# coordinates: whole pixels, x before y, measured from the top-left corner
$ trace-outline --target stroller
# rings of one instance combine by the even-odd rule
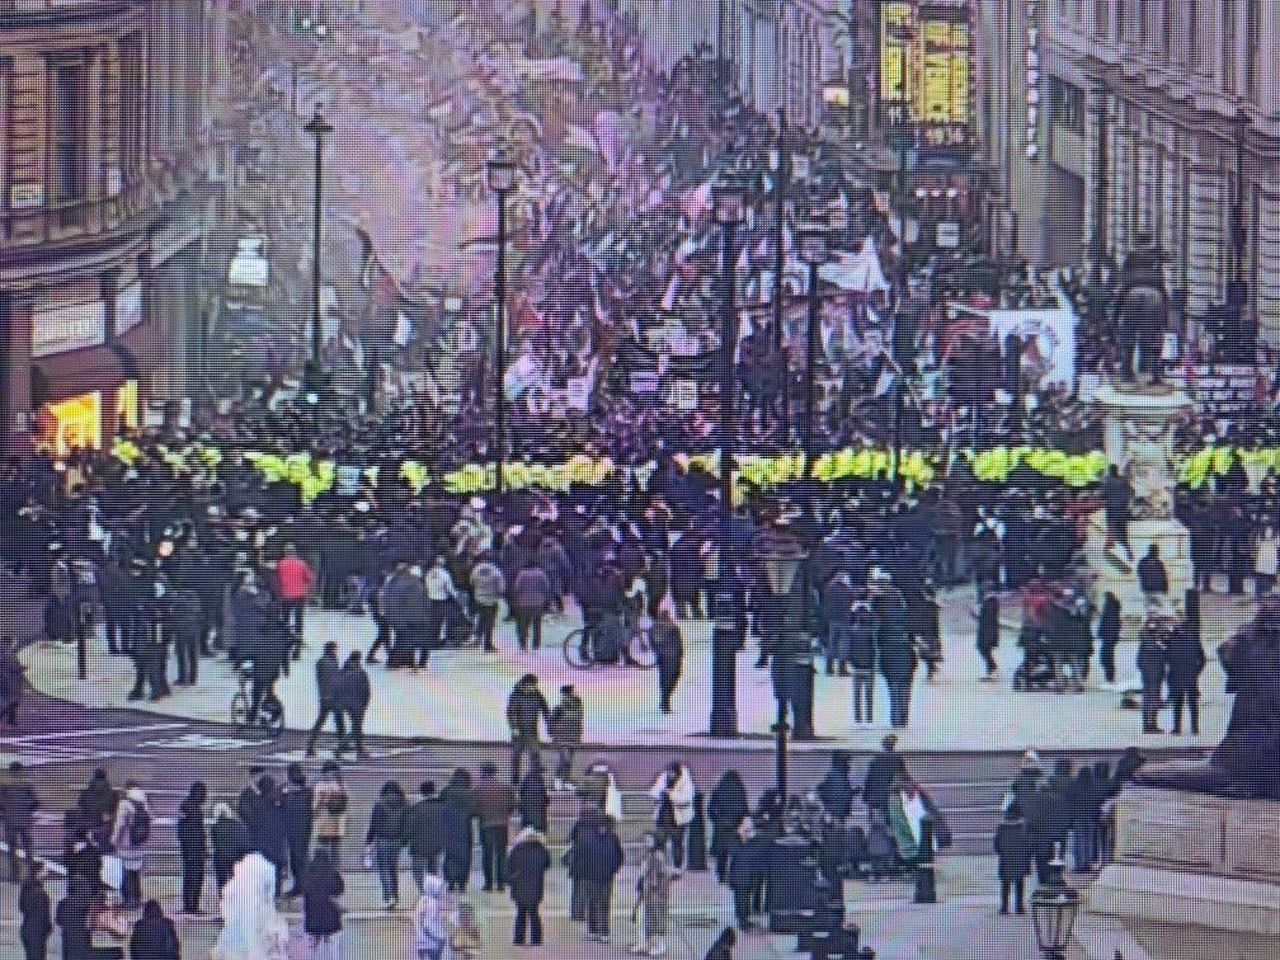
[[[1019,643],[1024,652],[1023,662],[1015,671],[1012,680],[1012,689],[1019,692],[1032,691],[1047,691],[1055,688],[1060,682],[1056,669],[1050,643],[1042,632],[1024,627]]]

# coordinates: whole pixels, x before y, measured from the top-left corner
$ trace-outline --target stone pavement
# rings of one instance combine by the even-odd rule
[[[511,623],[502,624],[497,655],[464,649],[434,653],[428,670],[418,673],[371,668],[374,696],[365,725],[366,733],[465,742],[506,741],[505,702],[514,681],[525,672],[537,673],[550,701],[562,683],[575,683],[586,701],[586,741],[603,746],[670,744],[687,747],[772,749],[768,729],[776,713],[768,671],[755,669],[753,649],[738,656],[739,740],[715,741],[705,737],[709,698],[710,625],[703,620],[686,624],[685,676],[675,698],[676,712],[665,717],[656,710],[656,673],[619,667],[574,671],[563,660],[561,646],[565,633],[579,622],[576,617],[551,618],[541,652],[517,652]],[[978,682],[980,670],[973,644],[972,592],[964,588],[946,596],[943,619],[945,661],[937,681],[926,682],[922,668],[916,679],[910,726],[899,738],[905,750],[974,751],[1041,749],[1125,748],[1139,741],[1147,748],[1210,746],[1220,740],[1229,710],[1221,669],[1212,653],[1217,644],[1249,614],[1250,601],[1216,595],[1205,597],[1203,622],[1210,663],[1202,678],[1202,737],[1140,736],[1138,712],[1120,709],[1118,693],[1101,687],[1096,667],[1090,688],[1081,695],[1012,692],[1008,681],[1021,658],[1013,628],[1017,613],[1006,608],[1004,636],[997,654],[1004,678],[998,683]],[[37,643],[24,652],[32,684],[44,693],[96,707],[121,706],[131,685],[132,667],[128,659],[107,657],[96,642],[86,683],[76,680],[74,649]],[[336,640],[342,654],[370,647],[374,627],[368,618],[311,609],[308,618],[304,659],[278,685],[290,728],[307,728],[316,713],[313,663],[324,640]],[[818,674],[816,685],[818,748],[829,749],[834,742],[857,749],[875,749],[886,728],[887,701],[882,683],[877,690],[878,724],[858,727],[852,723],[849,680]],[[204,721],[227,722],[235,681],[226,663],[204,661],[199,686],[140,708]],[[1133,672],[1134,644],[1122,644],[1116,655],[1122,677]]]
[[[847,884],[848,916],[862,927],[864,943],[874,948],[880,960],[1011,960],[1036,955],[1034,934],[1029,917],[1000,917],[995,908],[994,857],[968,857],[943,860],[938,866],[938,905],[914,905],[908,883]],[[636,928],[630,923],[635,866],[627,866],[616,884],[612,922],[614,942],[607,946],[583,940],[581,926],[567,918],[567,881],[558,866],[548,877],[548,899],[544,905],[545,943],[541,948],[514,949],[510,943],[513,909],[505,895],[471,892],[466,897],[475,905],[484,940],[483,958],[597,958],[619,960],[627,954]],[[1194,957],[1262,959],[1245,941],[1200,931],[1144,925],[1136,928],[1086,914],[1077,923],[1078,942],[1069,954],[1070,960],[1113,960],[1117,947],[1127,960],[1169,960]],[[382,911],[376,880],[369,872],[347,873],[344,957],[409,957],[408,876],[402,875],[405,910]],[[728,891],[703,873],[682,876],[675,890],[668,943],[672,960],[699,960],[732,913]],[[796,957],[794,937],[755,932],[744,936],[735,952],[736,960],[768,960]],[[186,957],[206,957],[220,927],[216,916],[192,919],[176,917]],[[177,908],[177,878],[145,878],[145,895],[158,897],[167,911]],[[18,956],[15,922],[0,922],[0,956]],[[0,918],[16,917],[16,887],[0,884]],[[288,919],[297,939],[300,921],[295,909]],[[206,890],[205,908],[216,911],[214,895]],[[1179,945],[1193,945],[1211,950],[1187,953]],[[62,891],[57,881],[49,885],[56,902]]]

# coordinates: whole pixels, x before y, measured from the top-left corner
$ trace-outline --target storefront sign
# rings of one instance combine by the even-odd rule
[[[16,211],[38,208],[45,205],[45,189],[43,184],[19,184],[11,187],[9,194],[9,209]]]
[[[99,345],[105,342],[106,328],[106,305],[102,300],[82,303],[74,303],[38,310],[33,314],[32,327],[31,357],[38,358]]]
[[[882,123],[905,132],[910,143],[923,150],[951,153],[973,149],[976,94],[972,50],[972,7],[968,0],[913,0],[909,2],[890,2],[879,5],[880,28],[879,89]]]
[[[1026,17],[1027,21],[1025,61],[1026,67],[1026,157],[1030,160],[1037,160],[1040,156],[1039,136],[1040,112],[1042,93],[1042,79],[1040,45],[1039,0],[1026,0]]]
[[[115,305],[115,335],[121,335],[142,323],[143,315],[142,285],[140,281],[135,281],[126,286],[117,293]]]

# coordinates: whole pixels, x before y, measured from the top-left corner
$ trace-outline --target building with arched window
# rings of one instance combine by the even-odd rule
[[[0,385],[0,439],[11,452],[46,443],[62,447],[96,442],[139,419],[139,403],[150,397],[175,397],[184,391],[177,362],[195,313],[197,272],[188,257],[204,219],[199,197],[209,125],[204,98],[206,12],[204,0],[172,0],[162,3],[73,0],[0,0]]]

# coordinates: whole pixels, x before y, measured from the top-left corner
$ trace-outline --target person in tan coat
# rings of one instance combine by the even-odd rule
[[[317,846],[327,850],[335,866],[339,863],[340,845],[346,834],[348,812],[350,804],[349,794],[343,782],[338,764],[328,760],[322,767],[322,773],[313,790],[313,831]]]

